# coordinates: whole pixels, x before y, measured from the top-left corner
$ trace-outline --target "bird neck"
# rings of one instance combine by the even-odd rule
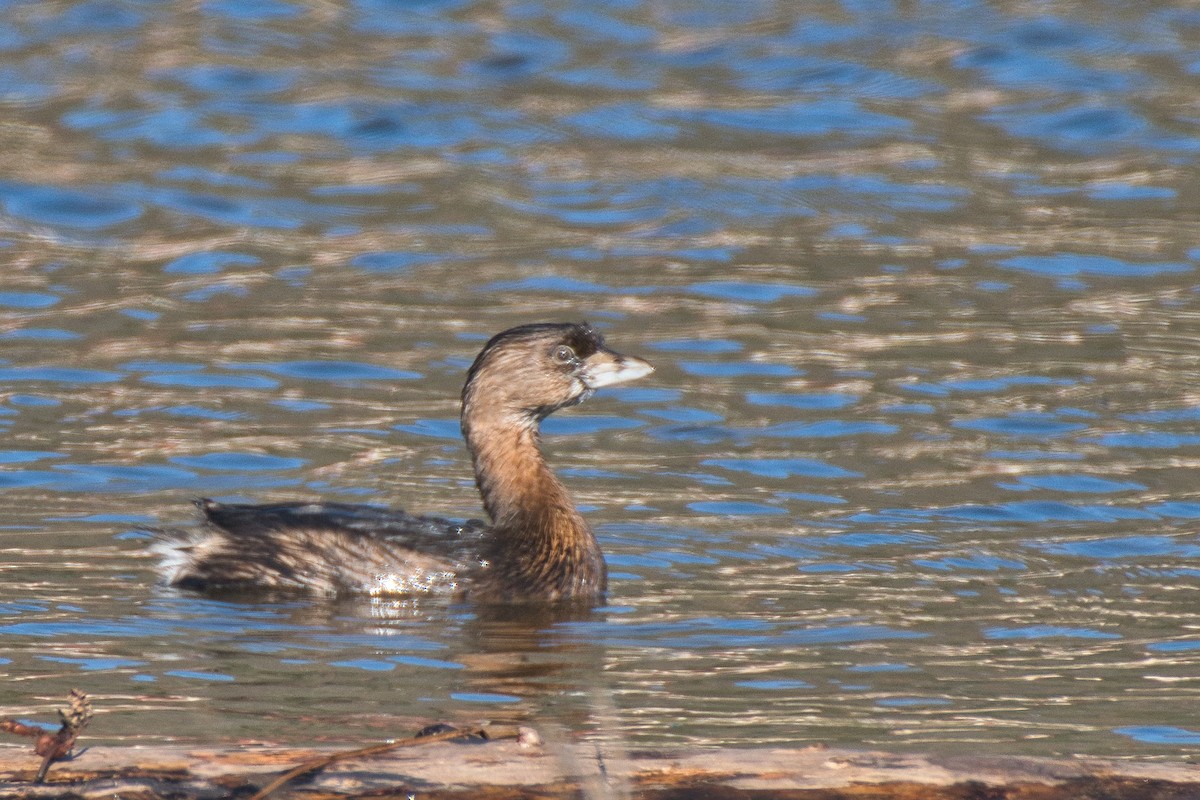
[[[495,527],[511,530],[546,527],[586,527],[566,488],[550,469],[540,450],[537,420],[476,418],[464,418],[463,429],[473,461],[476,482],[482,497],[484,507]]]
[[[605,568],[600,548],[588,524],[578,512],[567,489],[550,469],[540,450],[537,418],[511,417],[507,418],[478,414],[464,414],[462,427],[473,461],[476,481],[494,533],[483,554],[495,571],[522,593],[546,581],[555,584],[544,592],[561,598],[587,591],[603,590]]]

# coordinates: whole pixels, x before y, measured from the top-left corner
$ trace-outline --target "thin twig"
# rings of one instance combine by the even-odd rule
[[[378,755],[402,748],[435,743],[471,736],[480,736],[487,740],[516,739],[521,735],[520,728],[508,726],[491,727],[445,731],[439,733],[405,738],[382,744],[335,753],[305,762],[299,765],[273,780],[252,796],[249,800],[261,800],[299,776],[318,771],[339,762]]]
[[[49,769],[51,765],[58,757],[55,752],[47,752],[44,757],[38,772],[33,781],[34,784],[42,784],[45,780]]]

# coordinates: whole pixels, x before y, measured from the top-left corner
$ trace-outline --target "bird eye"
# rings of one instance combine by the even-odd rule
[[[576,353],[571,347],[564,345],[559,345],[554,351],[553,356],[558,362],[565,363],[570,363],[576,359]]]

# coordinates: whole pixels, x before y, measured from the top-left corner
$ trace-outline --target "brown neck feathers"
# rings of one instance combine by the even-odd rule
[[[536,419],[496,419],[464,417],[463,428],[474,463],[476,481],[492,524],[492,538],[484,552],[493,580],[505,594],[537,596],[555,599],[603,593],[605,586],[605,568],[600,549],[587,523],[577,511],[566,488],[551,471],[538,447],[538,429]]]

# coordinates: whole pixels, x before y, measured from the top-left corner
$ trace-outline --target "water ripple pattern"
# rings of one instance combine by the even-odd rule
[[[1200,660],[1195,618],[1200,576],[1199,280],[1200,11],[1181,0],[1134,4],[927,2],[539,2],[151,3],[135,0],[6,4],[0,36],[0,428],[0,673],[9,687],[0,715],[25,717],[79,685],[105,714],[94,736],[113,742],[327,737],[345,743],[407,735],[432,720],[531,720],[615,746],[829,744],[917,750],[1178,757],[1200,742],[1193,701]],[[512,324],[583,318],[658,367],[650,381],[610,391],[547,421],[544,443],[609,554],[610,604],[583,618],[499,614],[427,600],[328,603],[299,597],[200,598],[159,587],[148,549],[155,528],[192,525],[195,496],[263,502],[299,498],[396,505],[460,519],[481,514],[457,422],[462,375],[486,337]]]

